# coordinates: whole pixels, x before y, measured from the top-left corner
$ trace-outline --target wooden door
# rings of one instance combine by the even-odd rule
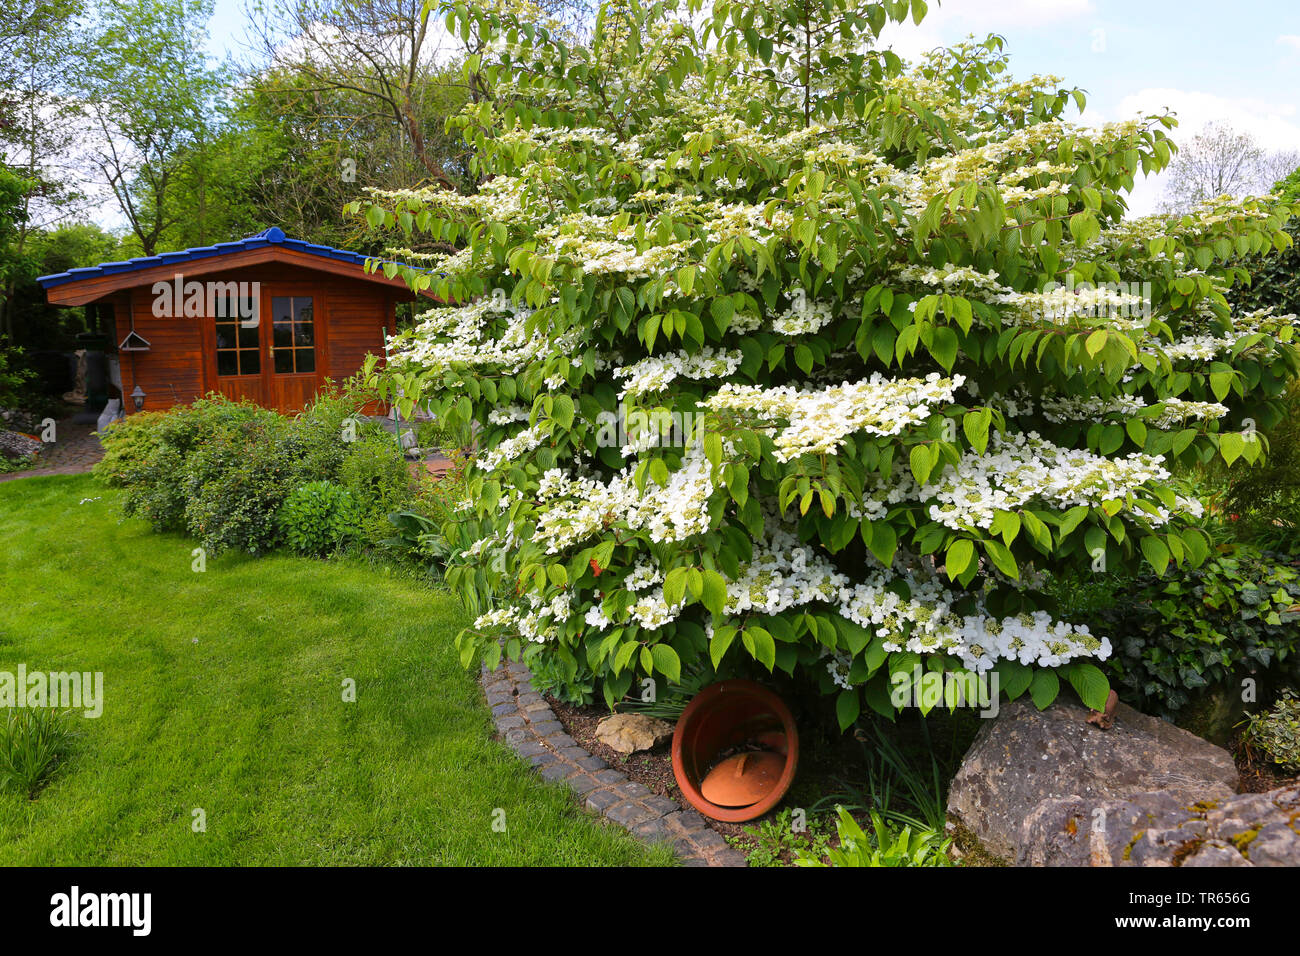
[[[245,399],[286,414],[300,410],[310,403],[322,382],[327,362],[324,338],[324,301],[319,289],[305,283],[262,284],[256,310],[228,308],[223,315],[209,317],[213,358],[209,365],[215,390],[235,400]]]
[[[268,406],[283,412],[299,411],[309,403],[316,393],[325,357],[320,354],[319,330],[323,323],[318,311],[320,295],[280,289],[267,293],[269,310],[263,313],[270,318],[263,333],[268,347],[264,378]]]
[[[213,358],[209,364],[214,390],[233,400],[247,399],[261,405],[266,405],[265,378],[265,350],[262,341],[260,313],[252,308],[253,303],[237,303],[231,300],[216,315],[207,317],[204,341],[211,344]]]

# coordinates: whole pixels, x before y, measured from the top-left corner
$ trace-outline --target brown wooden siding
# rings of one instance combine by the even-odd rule
[[[313,299],[316,359],[315,373],[266,374],[272,360],[264,342],[259,376],[217,376],[215,325],[211,317],[158,317],[153,314],[154,295],[151,284],[113,294],[115,334],[119,343],[132,328],[129,317],[134,315],[134,330],[151,344],[149,352],[119,353],[125,408],[133,412],[130,394],[137,384],[146,392],[145,409],[158,410],[192,401],[213,390],[234,398],[245,397],[260,404],[287,412],[302,408],[328,378],[341,385],[360,368],[368,352],[383,357],[384,329],[394,330],[396,291],[366,282],[282,264],[254,266],[204,275],[200,281],[259,282],[264,299],[263,318],[269,333],[269,297],[279,295],[310,295]]]

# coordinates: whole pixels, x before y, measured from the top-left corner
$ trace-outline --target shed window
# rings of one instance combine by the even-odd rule
[[[309,296],[272,297],[272,346],[274,371],[281,374],[315,372],[313,299]]]
[[[222,314],[215,316],[217,369],[218,376],[254,375],[260,373],[260,356],[258,346],[258,328],[256,324],[247,326],[242,322],[236,301],[232,298],[228,300]]]

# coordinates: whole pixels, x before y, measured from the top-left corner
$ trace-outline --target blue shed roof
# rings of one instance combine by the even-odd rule
[[[204,259],[274,245],[325,258],[363,265],[369,257],[358,253],[287,237],[279,227],[272,227],[245,239],[121,261],[102,263],[95,266],[71,269],[65,272],[38,277],[37,281],[46,289],[81,280]]]

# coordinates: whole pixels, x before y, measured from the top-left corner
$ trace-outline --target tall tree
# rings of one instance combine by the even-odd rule
[[[92,147],[95,174],[111,192],[145,254],[153,255],[165,230],[184,216],[197,217],[202,233],[206,210],[203,178],[212,139],[214,102],[227,79],[225,69],[211,67],[202,48],[203,30],[211,15],[213,0],[116,0],[99,6],[90,55],[80,86],[98,139]],[[184,162],[197,163],[198,186],[197,205],[182,207],[171,199]]]
[[[271,69],[266,76],[287,80],[278,92],[293,100],[305,93],[322,96],[343,92],[354,94],[397,127],[426,179],[455,189],[458,179],[457,172],[447,166],[441,116],[430,117],[429,105],[442,96],[446,83],[444,68],[463,54],[459,44],[448,34],[424,0],[290,0],[278,5],[255,0],[250,10],[262,52]]]
[[[15,285],[31,267],[28,246],[32,234],[69,217],[80,209],[85,196],[77,188],[69,160],[79,135],[80,108],[68,90],[67,76],[74,72],[83,54],[79,19],[83,13],[82,0],[39,0],[35,3],[0,0],[0,165],[23,184],[10,211],[6,240],[0,255],[0,340],[12,340],[14,332],[13,307]]]

